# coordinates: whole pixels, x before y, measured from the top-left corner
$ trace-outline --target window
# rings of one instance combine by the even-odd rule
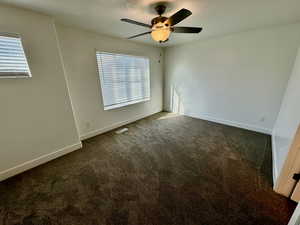
[[[149,59],[144,57],[110,53],[102,52],[98,52],[96,53],[101,86],[104,106],[104,110],[122,107],[128,105],[150,100],[150,84],[149,63]]]
[[[0,34],[0,78],[6,78],[27,77],[31,77],[31,75],[22,44],[21,39],[20,37],[16,35]]]

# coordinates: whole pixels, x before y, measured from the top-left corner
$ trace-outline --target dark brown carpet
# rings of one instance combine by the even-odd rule
[[[286,225],[296,204],[272,192],[271,151],[269,136],[240,129],[182,116],[160,113],[127,126],[130,131],[120,135],[110,132],[85,141],[83,149],[70,154],[0,183],[0,225],[6,225]]]

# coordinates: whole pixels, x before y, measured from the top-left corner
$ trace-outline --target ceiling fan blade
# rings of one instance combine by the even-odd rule
[[[170,17],[169,16],[168,20],[171,26],[178,24],[180,22],[192,14],[192,12],[184,8],[180,10],[174,14]]]
[[[147,24],[136,21],[129,19],[124,18],[122,19],[121,20],[121,21],[133,24],[146,27],[151,28],[152,26]]]
[[[201,32],[203,28],[197,27],[173,27],[172,29],[174,33],[199,33]]]
[[[130,39],[135,38],[141,36],[148,34],[149,34],[153,31],[149,31],[149,32],[142,33],[137,35],[132,36],[127,39]]]

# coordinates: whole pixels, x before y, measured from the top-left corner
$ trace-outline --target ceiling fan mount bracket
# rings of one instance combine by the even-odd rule
[[[164,14],[165,10],[166,10],[166,6],[161,4],[160,4],[156,6],[155,5],[155,10],[158,14],[158,15],[162,16],[160,15]]]

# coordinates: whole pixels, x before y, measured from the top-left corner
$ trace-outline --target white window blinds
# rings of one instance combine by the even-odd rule
[[[150,100],[150,83],[149,60],[148,58],[136,56],[117,54],[102,52],[97,52],[96,54],[101,85],[104,107],[105,110],[116,108],[145,101]]]
[[[8,35],[0,34],[0,78],[4,78],[27,77],[31,77],[31,74],[29,68],[23,48],[21,40],[21,38],[17,36],[12,36]]]

